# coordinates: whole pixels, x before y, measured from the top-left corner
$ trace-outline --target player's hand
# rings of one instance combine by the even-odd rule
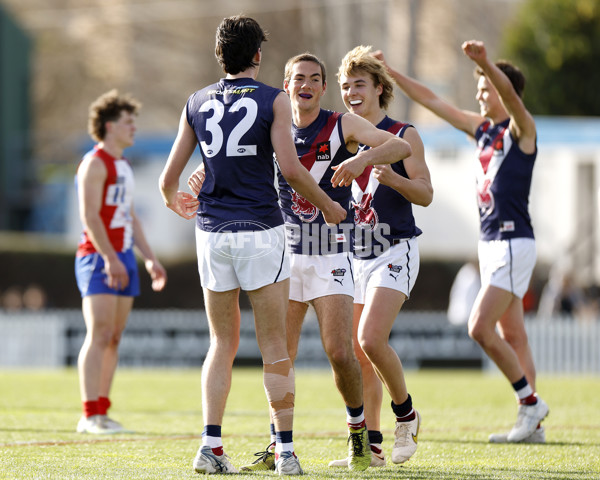
[[[145,265],[146,270],[150,275],[152,282],[152,287],[153,291],[159,291],[163,290],[166,284],[167,280],[167,276],[166,271],[163,267],[158,260],[146,260]]]
[[[370,53],[375,58],[379,60],[387,67],[387,64],[383,53],[381,50],[377,50]]]
[[[123,290],[129,285],[129,276],[126,267],[116,255],[110,259],[105,259],[104,271],[107,277],[106,281],[107,287],[117,290]]]
[[[332,200],[327,210],[322,210],[323,217],[326,223],[331,226],[336,225],[342,222],[347,216],[347,212],[339,203]]]
[[[373,166],[372,174],[374,178],[378,180],[380,184],[386,185],[387,186],[391,186],[395,176],[399,174],[393,171],[391,165],[385,164],[383,165],[377,165]]]
[[[166,206],[182,217],[189,220],[195,217],[196,213],[199,203],[198,199],[194,196],[186,192],[178,191],[172,201],[165,201]]]
[[[465,55],[477,63],[484,61],[487,57],[486,49],[483,42],[474,40],[463,42],[462,49]]]
[[[205,179],[205,173],[204,168],[202,163],[202,166],[192,173],[192,174],[189,178],[187,183],[194,196],[198,196],[202,186]]]
[[[367,165],[360,154],[346,160],[339,165],[331,167],[335,172],[332,177],[331,182],[334,188],[337,187],[350,186],[353,180],[362,174]]]

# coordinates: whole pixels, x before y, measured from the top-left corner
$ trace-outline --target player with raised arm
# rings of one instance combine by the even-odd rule
[[[292,433],[295,389],[293,365],[287,350],[285,316],[288,303],[290,266],[283,221],[273,180],[275,171],[272,153],[276,153],[281,171],[291,185],[318,207],[330,224],[339,223],[347,212],[325,194],[298,161],[290,130],[292,117],[289,100],[283,91],[256,81],[262,57],[261,46],[267,36],[255,20],[242,16],[224,18],[217,30],[215,53],[227,77],[192,94],[183,109],[178,134],[160,179],[160,187],[166,205],[184,218],[197,218],[196,230],[198,261],[210,331],[210,346],[202,369],[202,407],[204,423],[202,443],[192,465],[198,473],[237,473],[223,450],[221,428],[227,397],[230,389],[233,362],[239,342],[240,324],[239,289],[247,290],[253,308],[257,340],[263,360],[263,383],[276,429],[275,469],[279,474],[293,475],[304,473],[294,452]],[[199,143],[206,173],[198,198],[178,190],[181,173]]]
[[[490,442],[545,442],[545,433],[540,423],[549,412],[548,404],[536,394],[536,371],[525,328],[522,298],[527,290],[535,264],[536,253],[534,235],[528,210],[528,204],[533,168],[537,153],[535,121],[521,99],[525,81],[523,74],[513,65],[504,61],[493,63],[489,60],[483,42],[471,40],[463,43],[462,48],[465,55],[476,63],[478,113],[459,109],[443,100],[422,84],[389,67],[388,71],[400,87],[408,96],[477,141],[476,177],[477,197],[480,215],[480,237],[478,251],[482,286],[473,307],[468,324],[469,334],[484,350],[512,385],[519,403],[517,421],[508,434],[494,434],[490,436]],[[385,62],[383,55],[379,51],[376,56]]]

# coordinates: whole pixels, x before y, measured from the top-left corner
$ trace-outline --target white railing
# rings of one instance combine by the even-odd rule
[[[204,311],[174,310],[133,310],[120,347],[120,361],[123,366],[201,366],[208,347],[208,328]],[[76,364],[77,356],[85,334],[85,328],[80,310],[53,310],[42,313],[0,312],[0,367],[57,367]],[[466,326],[450,325],[444,312],[407,312],[400,313],[389,341],[397,351],[406,368],[443,367],[473,367],[494,368],[478,346],[467,335]],[[543,321],[532,318],[525,321],[538,373],[600,373],[600,320],[592,323],[582,324],[569,319],[559,318]],[[323,350],[314,311],[310,309],[303,328],[297,362],[297,366],[328,366],[327,358]],[[260,354],[256,342],[251,311],[243,311],[242,316],[240,345],[236,359],[238,364],[260,364]]]

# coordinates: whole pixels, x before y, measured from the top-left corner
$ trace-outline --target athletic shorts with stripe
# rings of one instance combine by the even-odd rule
[[[419,273],[420,261],[417,238],[413,237],[409,239],[402,239],[378,256],[371,259],[354,258],[355,283],[354,304],[364,304],[368,290],[378,287],[383,287],[402,292],[408,298]]]
[[[196,228],[196,242],[198,257],[198,267],[202,286],[212,291],[221,292],[240,288],[247,291],[251,291],[290,278],[290,263],[288,250],[286,246],[285,227],[282,225],[269,229],[254,231],[222,232],[209,232]]]
[[[530,238],[515,238],[506,240],[479,241],[478,250],[481,280],[482,286],[491,285],[510,292],[522,299],[527,291],[536,261],[536,251],[535,240]]]

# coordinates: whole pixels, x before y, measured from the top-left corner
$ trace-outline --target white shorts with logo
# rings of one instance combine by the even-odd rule
[[[289,252],[286,246],[285,233],[285,227],[282,225],[271,229],[256,231],[224,232],[209,232],[196,228],[196,241],[198,260],[198,267],[202,286],[216,292],[226,291],[240,288],[247,291],[251,291],[289,278],[290,274]]]
[[[527,292],[536,261],[536,251],[535,240],[530,238],[515,238],[506,240],[479,241],[478,250],[481,280],[482,286],[491,285],[510,292],[520,298]]]
[[[419,273],[420,261],[417,238],[413,237],[409,239],[403,239],[373,259],[354,258],[355,276],[355,286],[354,303],[364,305],[367,291],[373,288],[380,287],[388,288],[402,292],[408,298]]]
[[[290,291],[289,299],[301,302],[308,302],[316,298],[329,295],[339,294],[353,296],[354,291],[353,268],[353,262],[351,252],[326,255],[305,255],[291,253],[291,262]]]

